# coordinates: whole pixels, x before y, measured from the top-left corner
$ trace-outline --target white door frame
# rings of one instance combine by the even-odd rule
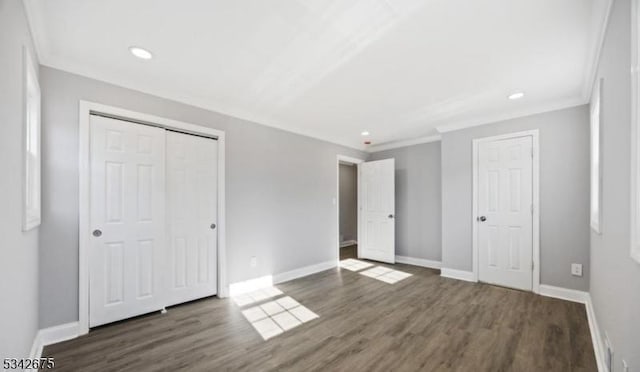
[[[473,182],[472,217],[473,235],[472,239],[473,255],[473,281],[479,282],[479,246],[478,242],[479,234],[478,224],[476,219],[478,215],[478,187],[479,145],[482,143],[516,138],[528,136],[532,136],[533,142],[533,179],[532,197],[533,209],[532,234],[533,244],[533,256],[532,291],[539,294],[540,280],[540,245],[539,180],[539,129],[531,130],[475,139],[472,140],[473,152]]]
[[[79,105],[79,289],[79,335],[87,334],[89,330],[89,278],[90,266],[89,261],[90,237],[90,145],[90,114],[97,114],[117,119],[169,129],[177,130],[181,132],[213,137],[218,140],[218,227],[218,297],[228,297],[228,291],[226,267],[225,204],[225,132],[199,125],[187,123],[92,102],[80,100]]]
[[[339,266],[340,256],[340,197],[339,199],[340,191],[340,162],[344,162],[356,165],[366,162],[364,160],[343,155],[337,155],[336,166],[336,226],[337,228],[336,233],[337,261]],[[357,199],[357,232],[359,238],[360,236],[361,226],[360,216],[361,218],[360,210],[361,204],[359,188],[360,188],[360,178],[358,174],[357,181],[357,188],[358,192]],[[360,255],[360,246],[358,243],[357,249],[358,258]]]

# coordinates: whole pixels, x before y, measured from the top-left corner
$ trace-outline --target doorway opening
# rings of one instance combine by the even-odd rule
[[[356,260],[358,257],[359,215],[358,190],[359,181],[358,176],[358,164],[364,162],[359,159],[338,155],[337,160],[337,222],[338,220],[337,229],[338,233],[337,246],[337,257],[339,261],[351,258]]]

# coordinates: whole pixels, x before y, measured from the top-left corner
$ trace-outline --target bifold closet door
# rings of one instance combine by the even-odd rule
[[[165,236],[165,129],[92,115],[90,119],[91,133],[90,149],[91,153],[90,165],[91,169],[90,215],[92,232],[89,256],[90,264],[90,311],[89,322],[91,327],[100,325],[161,309],[164,305],[162,280],[163,252]]]
[[[167,306],[217,294],[217,183],[218,145],[216,140],[182,133],[167,131],[166,140],[167,184],[167,233],[166,258]]]

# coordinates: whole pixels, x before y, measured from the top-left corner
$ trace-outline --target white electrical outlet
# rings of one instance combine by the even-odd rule
[[[256,256],[252,256],[250,262],[250,266],[253,268],[257,267],[257,258]]]
[[[571,274],[575,276],[579,276],[581,277],[583,275],[582,264],[573,263],[571,266]]]

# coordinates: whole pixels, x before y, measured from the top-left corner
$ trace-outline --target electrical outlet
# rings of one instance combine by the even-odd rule
[[[571,266],[571,273],[572,275],[581,277],[583,275],[582,264],[573,263]]]
[[[257,258],[256,256],[252,256],[250,262],[250,266],[253,268],[257,267]]]

